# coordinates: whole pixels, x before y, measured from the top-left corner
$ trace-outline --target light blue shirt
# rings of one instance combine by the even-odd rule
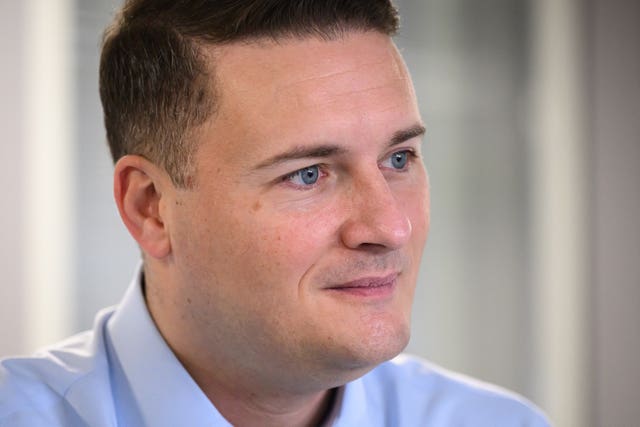
[[[118,307],[104,310],[97,315],[93,330],[78,335],[27,358],[6,359],[0,362],[0,427],[90,426],[173,427],[182,426],[197,427],[226,426],[230,425],[212,404],[176,358],[157,330],[146,308],[138,274]],[[363,377],[347,384],[341,390],[330,424],[335,427],[359,426],[494,427],[507,426],[536,427],[549,425],[541,413],[521,397],[492,386],[446,371],[418,358],[403,355],[382,364]]]

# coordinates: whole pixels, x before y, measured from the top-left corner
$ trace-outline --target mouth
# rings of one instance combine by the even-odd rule
[[[376,276],[366,277],[328,287],[327,290],[333,292],[343,295],[348,295],[363,298],[384,298],[392,295],[397,285],[398,272],[385,276]]]

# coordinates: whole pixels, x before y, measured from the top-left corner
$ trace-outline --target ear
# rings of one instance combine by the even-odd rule
[[[160,259],[170,255],[171,247],[167,224],[163,215],[162,204],[167,202],[169,190],[173,188],[171,181],[166,172],[141,156],[127,155],[118,160],[115,166],[114,175],[114,196],[121,218],[132,236],[147,255]]]

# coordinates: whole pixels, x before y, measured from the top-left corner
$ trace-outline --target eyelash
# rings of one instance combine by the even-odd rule
[[[286,183],[292,186],[297,189],[302,190],[309,190],[314,188],[319,184],[320,180],[328,175],[326,171],[327,165],[323,164],[315,164],[297,170],[293,172],[282,177],[282,182]],[[306,170],[317,166],[319,175],[317,180],[314,184],[304,185],[295,184],[291,181],[296,177]]]
[[[286,183],[300,190],[310,190],[320,185],[320,180],[328,175],[326,171],[328,166],[324,164],[315,164],[297,170],[291,173],[286,175],[281,178],[282,182]],[[314,167],[318,167],[319,176],[316,182],[312,184],[305,185],[293,184],[292,180],[304,171]],[[385,160],[389,160],[393,156],[400,153],[407,153],[407,164],[403,169],[387,168],[396,172],[403,173],[407,171],[419,156],[413,149],[404,149],[402,150],[394,151],[385,158]]]
[[[386,157],[386,161],[387,160],[391,159],[394,155],[402,153],[406,153],[407,155],[407,162],[404,168],[400,169],[390,168],[392,170],[396,172],[406,172],[411,166],[418,157],[418,155],[414,150],[410,149],[403,149],[405,150],[401,150],[395,151]]]

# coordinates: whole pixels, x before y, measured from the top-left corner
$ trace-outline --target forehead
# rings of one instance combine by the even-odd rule
[[[341,80],[345,83],[355,83],[354,78],[372,67],[381,73],[380,77],[403,79],[407,77],[404,65],[394,44],[388,36],[375,32],[358,33],[346,33],[343,37],[328,41],[316,38],[295,39],[291,38],[277,41],[261,40],[248,43],[234,43],[216,49],[216,75],[229,90],[259,89],[265,86],[276,89],[292,85],[308,86],[319,85],[332,81]],[[250,84],[250,88],[246,88],[246,83]]]
[[[217,114],[212,123],[218,135],[224,132],[228,141],[244,142],[250,140],[258,147],[271,148],[270,141],[278,140],[280,147],[310,140],[326,139],[331,141],[365,139],[371,134],[380,133],[380,128],[386,126],[389,133],[420,121],[412,85],[404,63],[395,45],[388,36],[375,32],[352,32],[334,40],[324,40],[315,38],[253,41],[248,43],[235,43],[214,48],[213,54],[216,88],[219,95]]]
[[[215,74],[222,91],[222,104],[231,97],[242,98],[255,102],[265,99],[271,102],[279,97],[296,96],[300,102],[317,103],[339,94],[340,89],[346,94],[359,90],[392,85],[405,85],[410,79],[399,53],[389,36],[376,32],[352,32],[331,41],[311,37],[302,39],[289,38],[277,41],[259,40],[246,43],[235,43],[216,48],[215,55]]]

